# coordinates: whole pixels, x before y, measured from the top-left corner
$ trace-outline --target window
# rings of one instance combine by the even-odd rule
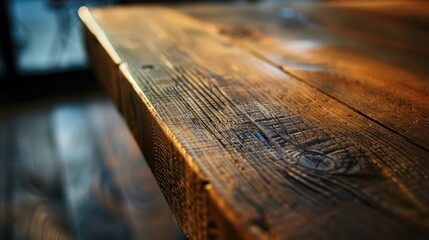
[[[115,3],[111,0],[11,0],[8,7],[11,24],[11,31],[13,42],[15,49],[15,63],[18,74],[23,75],[65,71],[66,70],[82,69],[87,67],[87,61],[82,36],[81,25],[77,13],[78,8],[83,5],[106,5]]]

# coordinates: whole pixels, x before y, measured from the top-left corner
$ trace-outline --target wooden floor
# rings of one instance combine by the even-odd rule
[[[182,235],[172,214],[160,191],[158,186],[133,138],[122,120],[110,103],[103,96],[92,96],[72,99],[9,107],[0,111],[0,239],[182,239]]]

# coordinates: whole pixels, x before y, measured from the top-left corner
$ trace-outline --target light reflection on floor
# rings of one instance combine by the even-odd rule
[[[184,239],[172,214],[153,176],[128,128],[110,102],[103,97],[97,96],[82,97],[52,102],[34,103],[22,106],[12,107],[6,110],[0,108],[0,239],[167,239]]]

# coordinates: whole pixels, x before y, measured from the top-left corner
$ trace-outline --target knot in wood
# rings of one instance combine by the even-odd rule
[[[307,151],[298,156],[298,164],[308,169],[320,172],[327,172],[334,171],[337,167],[337,165],[334,160],[330,157],[320,152],[314,151]]]

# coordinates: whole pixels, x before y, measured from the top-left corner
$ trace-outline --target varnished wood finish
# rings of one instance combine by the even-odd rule
[[[13,190],[9,207],[10,217],[9,221],[13,223],[13,239],[25,239],[29,238],[38,239],[72,239],[71,231],[68,224],[65,206],[63,203],[63,198],[62,169],[60,164],[53,137],[53,130],[50,117],[50,108],[30,110],[13,116],[11,127],[10,136],[17,136],[12,139],[8,139],[11,143],[12,158],[7,160],[11,161],[13,178],[12,186]]]
[[[183,239],[182,235],[142,155],[125,124],[111,104],[104,97],[94,96],[69,100],[60,100],[56,103],[23,104],[0,110],[0,221],[1,239],[92,239]]]
[[[55,136],[58,143],[58,149],[64,164],[66,192],[71,223],[74,227],[77,239],[179,239],[180,233],[168,207],[159,190],[135,142],[131,141],[132,137],[122,121],[110,103],[99,100],[95,102],[64,105],[57,109],[53,114],[54,125],[57,130]]]
[[[410,126],[409,134],[384,119],[379,119],[354,106],[366,103],[342,98],[304,79],[296,72],[289,74],[279,67],[275,61],[241,43],[241,35],[264,39],[246,30],[239,31],[199,21],[167,8],[134,6],[103,9],[80,9],[80,16],[86,27],[86,42],[91,61],[97,74],[125,117],[177,219],[185,234],[192,239],[233,239],[237,238],[286,239],[302,238],[317,239],[380,238],[391,239],[411,237],[427,239],[429,230],[429,168],[427,139],[420,131],[427,132],[426,128],[416,125]],[[386,95],[381,94],[376,103],[383,106],[373,109],[395,111],[398,106],[398,116],[405,114],[401,104],[418,104],[417,114],[427,114],[426,88],[422,87],[423,95],[385,103]],[[374,95],[383,88],[368,85],[360,88],[362,98]],[[329,85],[334,80],[320,75],[319,82]],[[352,84],[346,93],[357,98],[356,89]],[[339,68],[337,72],[349,76],[345,68]],[[224,12],[227,19],[234,14]]]
[[[6,239],[9,237],[10,233],[9,228],[8,213],[7,208],[8,210],[8,203],[10,195],[9,178],[9,170],[8,153],[9,155],[7,138],[8,126],[4,120],[0,120],[0,132],[3,134],[0,134],[0,152],[3,156],[0,157],[0,237]]]
[[[125,239],[131,239],[131,233],[127,224],[119,218],[114,208],[105,207],[105,199],[113,199],[120,203],[124,200],[121,193],[111,175],[110,171],[106,167],[103,161],[104,157],[102,150],[103,142],[94,141],[94,139],[99,139],[96,133],[96,129],[94,125],[94,119],[91,117],[90,106],[82,106],[79,104],[70,104],[70,106],[64,106],[53,113],[53,124],[58,131],[54,134],[58,144],[58,149],[64,168],[64,176],[66,200],[70,217],[70,223],[75,231],[76,238],[81,239],[104,239],[109,238],[118,239],[122,236]]]

